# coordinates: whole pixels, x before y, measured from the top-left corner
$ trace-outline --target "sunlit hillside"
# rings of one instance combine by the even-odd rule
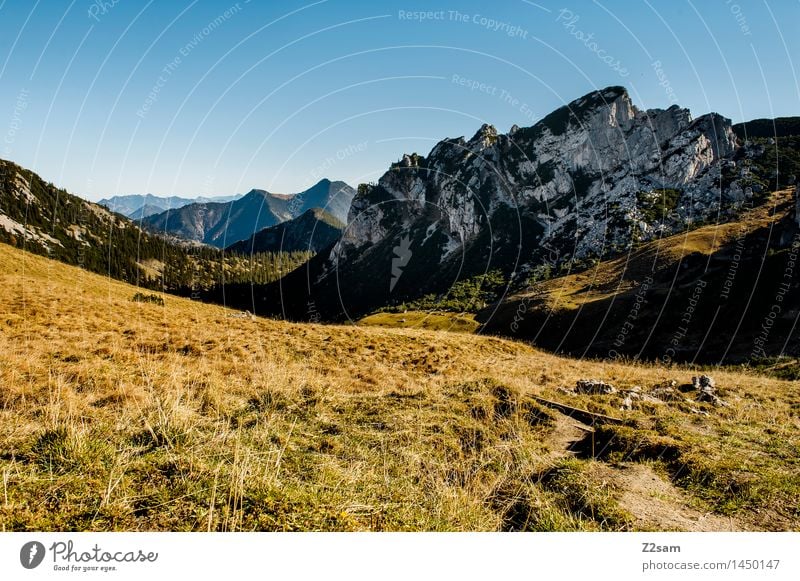
[[[756,364],[781,360],[779,354],[795,360],[799,344],[794,332],[800,308],[800,284],[794,268],[800,236],[795,216],[796,195],[792,188],[771,193],[764,204],[750,208],[746,203],[731,221],[701,225],[695,229],[642,244],[623,256],[597,263],[585,270],[528,283],[524,289],[485,309],[475,318],[483,324],[481,332],[527,340],[550,351],[599,357],[622,355],[654,361],[748,362]],[[781,303],[780,315],[769,314],[777,300]],[[766,340],[762,335],[764,324],[772,325]],[[761,354],[754,346],[762,345]]]
[[[682,530],[800,529],[800,389],[797,384],[734,370],[710,369],[725,407],[699,402],[689,383],[698,370],[574,360],[550,355],[513,341],[445,331],[284,323],[144,290],[0,244],[0,468],[3,486],[0,502],[0,526],[5,530]],[[620,390],[641,387],[644,394],[675,379],[675,386],[627,406],[620,392],[607,395],[574,394],[570,391],[581,378],[604,380]]]

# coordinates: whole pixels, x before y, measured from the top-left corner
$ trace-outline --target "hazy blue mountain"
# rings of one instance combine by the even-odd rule
[[[244,254],[249,254],[261,252],[286,252],[309,251],[316,253],[336,242],[340,237],[345,225],[331,214],[319,208],[314,208],[308,210],[298,217],[280,224],[261,230],[246,240],[240,241],[228,247],[226,251]]]
[[[178,208],[193,203],[216,202],[227,202],[240,198],[241,194],[214,197],[202,196],[194,198],[187,198],[175,196],[158,196],[151,194],[130,194],[101,199],[98,203],[113,211],[133,218],[135,213],[137,218],[141,217],[140,209],[147,207],[160,209],[158,213],[170,209]]]
[[[223,248],[239,241],[246,240],[261,230],[295,218],[312,208],[321,208],[341,222],[345,222],[355,190],[345,183],[323,179],[309,189],[297,194],[277,194],[255,188],[239,199],[224,203],[214,202],[194,203],[145,218],[142,223],[148,229]]]
[[[135,220],[140,220],[149,216],[161,213],[165,211],[165,208],[158,206],[150,204],[145,204],[136,210],[127,215],[130,219]]]

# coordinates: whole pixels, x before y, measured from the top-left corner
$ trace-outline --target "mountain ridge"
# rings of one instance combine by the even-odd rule
[[[161,196],[149,194],[135,194],[117,195],[99,200],[97,203],[113,211],[129,217],[141,217],[143,208],[148,207],[159,208],[161,212],[170,209],[175,209],[193,203],[216,202],[228,202],[240,198],[242,194],[211,196],[200,196],[193,198],[189,198],[177,196]]]
[[[309,258],[309,252],[277,253],[259,253],[253,257],[225,255],[218,249],[166,235],[155,234],[140,227],[140,221],[131,219],[56,187],[33,172],[7,160],[0,160],[0,242],[116,279],[150,289],[187,295],[230,281],[266,282],[274,280],[286,269],[294,268]]]
[[[144,227],[153,231],[167,233],[221,248],[249,238],[259,231],[297,217],[310,208],[317,207],[324,208],[342,222],[346,219],[351,201],[356,191],[345,183],[323,179],[309,189],[296,194],[274,194],[265,190],[253,189],[239,199],[226,203],[210,202],[189,204],[177,209],[146,217],[141,221]]]
[[[247,255],[256,252],[285,252],[308,251],[317,253],[336,242],[345,228],[345,224],[337,219],[331,214],[319,208],[310,208],[297,217],[268,228],[263,229],[254,234],[250,238],[234,243],[226,248],[226,252],[233,252]]]
[[[624,256],[598,263],[590,269],[530,283],[507,298],[478,312],[476,319],[482,324],[480,332],[529,341],[548,350],[573,356],[656,361],[663,364],[690,362],[717,364],[754,361],[778,354],[800,355],[800,342],[794,327],[800,304],[797,274],[786,266],[794,262],[800,243],[796,194],[792,189],[773,193],[767,203],[745,211],[734,221],[706,226],[643,244]],[[769,332],[764,333],[765,321],[769,321]]]

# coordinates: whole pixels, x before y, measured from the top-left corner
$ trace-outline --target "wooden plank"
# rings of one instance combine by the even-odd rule
[[[620,425],[624,424],[624,420],[578,408],[545,399],[537,396],[533,396],[536,401],[542,405],[554,409],[587,425],[592,426],[600,424],[609,424]]]

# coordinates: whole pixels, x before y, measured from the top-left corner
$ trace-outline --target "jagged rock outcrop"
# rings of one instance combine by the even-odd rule
[[[301,277],[307,294],[314,295],[314,304],[327,303],[327,293],[337,296],[328,318],[353,317],[377,306],[399,302],[427,293],[445,293],[454,281],[500,268],[511,281],[527,279],[526,273],[543,265],[555,266],[617,255],[638,243],[688,229],[700,221],[732,215],[755,192],[735,165],[749,154],[738,143],[729,120],[713,112],[693,120],[690,112],[675,105],[667,109],[638,110],[623,87],[611,87],[588,94],[548,115],[532,127],[515,127],[506,135],[485,124],[470,138],[444,139],[425,158],[417,154],[405,155],[374,184],[361,186],[352,203],[345,232],[330,254],[310,263]],[[403,275],[391,277],[394,250],[405,237],[410,257],[404,257]]]
[[[693,120],[688,110],[674,106],[664,110],[638,111],[623,88],[613,87],[585,96],[547,116],[535,126],[500,135],[491,125],[485,125],[469,140],[451,138],[436,145],[427,158],[407,155],[375,184],[355,198],[349,219],[354,225],[345,235],[333,255],[341,258],[361,246],[383,239],[400,218],[406,229],[426,214],[427,206],[437,208],[437,224],[446,238],[439,257],[440,262],[476,237],[499,209],[529,213],[541,229],[541,241],[575,241],[567,254],[582,258],[623,249],[633,242],[651,238],[716,213],[729,202],[719,188],[719,161],[732,154],[738,145],[729,120],[712,113]],[[646,193],[667,188],[677,190],[676,199],[669,200],[669,219],[653,220],[646,210]],[[387,220],[387,210],[394,206],[392,223]]]

